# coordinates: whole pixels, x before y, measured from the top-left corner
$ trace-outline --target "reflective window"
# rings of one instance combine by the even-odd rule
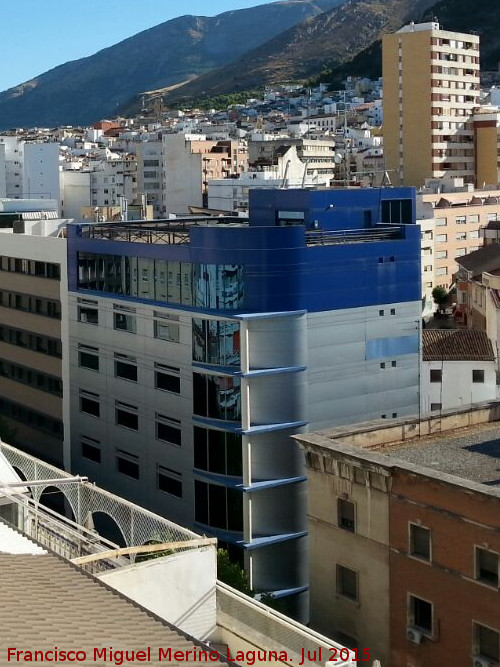
[[[98,305],[97,301],[93,301],[85,299],[78,299],[78,321],[80,322],[93,324],[98,326]]]
[[[162,301],[204,308],[223,309],[233,310],[243,306],[243,267],[235,265],[221,265],[199,264],[113,255],[99,255],[92,253],[78,253],[78,287],[82,289],[130,296],[147,300]]]
[[[238,366],[240,363],[240,327],[238,322],[214,320],[193,319],[192,327],[193,335],[193,360],[204,363],[222,365],[233,365]]]
[[[114,329],[128,332],[132,333],[136,333],[136,320],[135,309],[117,305],[114,305]]]
[[[193,410],[195,414],[216,419],[233,421],[237,421],[241,420],[241,391],[239,378],[209,375],[205,375],[193,373]]]
[[[242,532],[243,528],[243,497],[241,491],[203,482],[195,480],[195,520],[206,525],[225,530]]]
[[[101,463],[101,452],[100,441],[90,437],[86,436],[81,436],[81,451],[82,457],[97,463]]]
[[[100,399],[99,395],[89,391],[80,390],[79,398],[80,406],[80,411],[87,414],[97,417],[100,417]]]
[[[154,311],[153,315],[154,317],[154,337],[158,339],[174,342],[179,342],[179,317],[171,314]]]
[[[168,493],[177,497],[182,498],[182,475],[173,469],[158,465],[157,468],[157,486],[158,490]]]
[[[242,477],[242,448],[241,435],[226,432],[194,427],[194,467],[203,470],[219,474]]]
[[[92,370],[99,371],[99,352],[98,348],[93,347],[81,344],[78,344],[78,359],[79,367],[86,368]]]
[[[157,363],[155,363],[155,387],[158,389],[175,393],[180,393],[180,369],[178,368],[168,366]]]
[[[114,356],[115,377],[131,381],[132,382],[137,382],[137,362],[135,357],[119,353],[115,353]]]
[[[118,472],[135,479],[139,479],[139,457],[123,450],[117,450],[116,460],[116,464]]]
[[[138,419],[138,407],[117,401],[115,401],[115,421],[116,425],[137,431],[139,426]]]
[[[49,393],[58,396],[62,396],[63,388],[63,384],[61,379],[44,373],[39,372],[31,368],[2,359],[0,359],[0,376],[8,378],[12,381],[28,385],[41,391]]]
[[[156,429],[156,438],[161,441],[167,442],[181,447],[182,442],[181,431],[181,422],[179,420],[156,413],[156,421],[155,425]]]

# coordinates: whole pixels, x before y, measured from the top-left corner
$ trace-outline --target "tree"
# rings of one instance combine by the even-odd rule
[[[247,575],[238,563],[231,561],[229,554],[225,549],[218,549],[217,554],[217,578],[224,583],[249,596],[254,595],[250,587]]]
[[[432,295],[434,302],[438,307],[440,309],[442,309],[448,299],[448,294],[445,288],[441,286],[436,286],[432,291]]]

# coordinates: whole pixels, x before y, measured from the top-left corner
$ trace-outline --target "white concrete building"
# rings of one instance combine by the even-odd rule
[[[91,206],[115,206],[120,204],[120,199],[123,197],[130,202],[134,199],[137,192],[137,161],[128,156],[128,158],[104,160],[91,164],[90,180]]]
[[[59,163],[59,143],[28,142],[24,138],[13,135],[1,135],[0,144],[4,144],[5,158],[5,173],[6,183],[5,192],[7,197],[17,199],[22,198],[55,199],[60,202]]]
[[[87,207],[91,205],[91,173],[87,170],[66,169],[60,172],[61,182],[62,215],[68,218],[72,218],[77,221],[82,219],[82,208]]]
[[[467,407],[479,403],[497,400],[498,390],[496,381],[497,369],[495,352],[486,332],[460,329],[448,329],[442,330],[424,329],[422,333],[421,405],[421,414],[433,413],[451,409]]]
[[[162,158],[162,141],[157,139],[148,138],[137,142],[136,150],[137,164],[137,193],[140,195],[145,194],[147,197],[147,203],[153,205],[155,218],[161,217],[164,197],[163,186],[164,180]]]
[[[242,172],[237,178],[213,179],[208,182],[208,208],[223,211],[248,211],[249,190],[256,188],[292,188],[329,186],[331,178],[329,174],[308,173],[307,162],[298,158],[296,145],[284,146],[276,150],[274,156],[274,164],[263,166],[257,171]]]

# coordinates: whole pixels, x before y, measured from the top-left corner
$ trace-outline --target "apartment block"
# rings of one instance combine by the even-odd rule
[[[490,180],[491,169],[476,164],[475,135],[473,116],[474,109],[479,106],[479,39],[477,35],[457,33],[443,30],[437,22],[407,25],[395,33],[383,36],[384,121],[383,128],[386,165],[393,182],[420,187],[424,185],[425,179],[451,175],[462,177],[466,183],[478,184],[478,174],[487,179],[485,185],[497,185],[498,179]],[[483,151],[482,156],[486,159],[492,156]],[[499,163],[496,155],[493,163]]]
[[[40,200],[16,200],[3,203],[0,215],[1,236],[0,278],[0,414],[13,430],[12,444],[60,466],[70,463],[64,450],[65,427],[69,431],[69,408],[63,398],[63,387],[68,387],[67,336],[66,240],[57,234],[66,221],[57,219],[57,204]],[[39,210],[33,210],[33,204],[38,205]]]
[[[137,143],[136,151],[137,161],[137,191],[139,195],[145,194],[147,198],[147,203],[153,206],[155,217],[160,218],[163,214],[163,186],[164,178],[162,158],[162,144],[161,139],[148,139]]]
[[[392,667],[439,665],[474,666],[497,665],[500,660],[499,586],[500,560],[498,471],[493,463],[498,449],[500,404],[491,402],[474,409],[453,410],[428,419],[401,420],[390,425],[372,421],[348,429],[336,428],[296,436],[306,454],[309,488],[310,569],[311,577],[311,625],[316,629],[327,628],[330,635],[352,647],[370,646],[371,656]]]
[[[282,597],[290,612],[305,618],[307,597],[304,461],[290,434],[370,417],[392,419],[418,411],[418,375],[420,310],[420,236],[415,220],[415,190],[395,188],[356,190],[251,190],[249,222],[237,218],[181,219],[151,223],[68,225],[72,469],[174,520],[214,536],[245,564],[253,588]]]
[[[445,181],[434,188],[427,188],[417,195],[417,220],[422,225],[432,225],[427,230],[422,230],[433,243],[434,284],[450,288],[455,281],[454,277],[458,269],[458,261],[464,256],[482,247],[486,229],[490,223],[495,223],[500,220],[500,189],[477,189],[465,186],[460,178],[452,191],[444,190]],[[429,253],[429,261],[424,264],[429,267],[424,273],[424,282],[426,279],[426,273],[430,274],[431,258]]]
[[[190,205],[197,208],[206,207],[208,203],[208,184],[210,180],[225,178],[239,174],[247,168],[247,149],[237,141],[227,140],[210,140],[204,135],[177,133],[179,134],[164,134],[162,138],[162,162],[164,178],[162,209],[163,214],[188,214]]]
[[[4,157],[6,185],[5,191],[6,197],[18,199],[22,198],[33,199],[54,199],[59,203],[60,198],[59,155],[59,144],[52,142],[29,142],[15,135],[0,135],[0,144],[4,144]]]

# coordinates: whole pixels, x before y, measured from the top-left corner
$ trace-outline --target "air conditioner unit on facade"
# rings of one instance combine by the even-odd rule
[[[420,644],[422,640],[423,636],[422,632],[412,627],[408,627],[407,630],[407,639],[412,642],[416,644]]]

